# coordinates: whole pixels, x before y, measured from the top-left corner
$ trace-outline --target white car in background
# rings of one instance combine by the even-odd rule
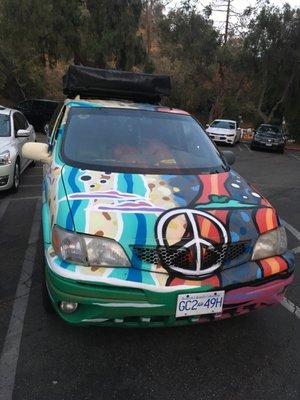
[[[25,142],[36,142],[36,135],[33,126],[29,124],[24,115],[18,111],[0,106],[0,191],[9,190],[13,192],[17,192],[20,182],[20,176],[27,166],[33,162],[23,157],[21,151],[22,147]]]
[[[233,120],[217,119],[212,122],[207,128],[206,131],[210,137],[214,142],[222,143],[226,143],[234,146],[239,140],[240,142],[241,132],[237,126],[237,122]]]

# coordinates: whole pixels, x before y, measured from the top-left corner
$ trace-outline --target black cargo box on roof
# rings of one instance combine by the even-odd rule
[[[82,98],[121,99],[142,102],[147,102],[156,103],[160,101],[161,97],[170,95],[171,86],[170,77],[166,75],[161,75],[141,73],[127,72],[116,70],[112,70],[100,69],[82,66],[71,65],[63,79],[63,93],[69,97],[74,97],[78,95]]]

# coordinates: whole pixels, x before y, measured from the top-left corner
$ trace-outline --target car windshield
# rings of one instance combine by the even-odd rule
[[[9,137],[10,135],[10,119],[9,115],[6,115],[0,114],[0,137]]]
[[[257,132],[262,133],[265,135],[278,135],[276,136],[282,135],[282,132],[280,128],[275,126],[260,126],[257,131]]]
[[[228,169],[216,148],[212,143],[200,125],[191,116],[150,111],[102,108],[72,108],[69,113],[62,151],[62,156],[66,163],[85,169],[94,169],[121,172],[129,171],[135,173],[183,173],[220,172]]]
[[[236,123],[227,121],[219,120],[215,120],[211,125],[211,127],[225,129],[231,129],[231,130],[235,129],[235,124]]]

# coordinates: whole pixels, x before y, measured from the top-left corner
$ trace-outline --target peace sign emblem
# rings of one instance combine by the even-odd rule
[[[223,261],[228,241],[228,234],[223,224],[214,216],[206,212],[194,209],[179,208],[168,211],[161,216],[157,224],[156,230],[158,246],[158,251],[164,267],[180,274],[192,276],[203,276],[211,273],[220,267]]]

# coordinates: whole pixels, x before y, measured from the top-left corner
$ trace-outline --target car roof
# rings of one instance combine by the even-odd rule
[[[19,102],[19,104],[24,102],[31,101],[46,102],[55,103],[59,103],[59,101],[50,99],[43,99],[33,98],[29,98],[24,100],[23,100]]]
[[[5,115],[11,115],[9,114],[13,111],[17,111],[17,110],[10,108],[8,108],[4,106],[0,106],[0,114]]]
[[[222,121],[227,122],[236,123],[236,121],[235,120],[221,119],[216,119],[212,122],[218,121]]]
[[[279,128],[281,127],[277,125],[267,124],[262,124],[260,125],[258,126],[261,127],[263,126],[266,127],[274,127]]]
[[[158,104],[142,103],[136,103],[131,101],[123,100],[101,99],[80,99],[74,98],[76,99],[66,99],[64,103],[67,106],[71,108],[78,107],[87,107],[94,108],[92,107],[107,108],[114,108],[127,109],[149,111],[153,111],[169,113],[175,114],[190,115],[188,112],[178,109],[167,107],[162,106]]]

